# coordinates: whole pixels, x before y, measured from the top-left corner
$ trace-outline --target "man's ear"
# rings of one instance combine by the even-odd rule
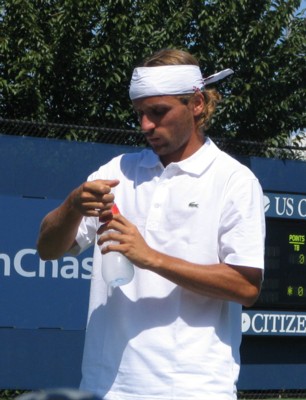
[[[200,92],[196,92],[193,97],[193,112],[195,117],[202,115],[203,112],[205,108],[205,104],[204,95]]]

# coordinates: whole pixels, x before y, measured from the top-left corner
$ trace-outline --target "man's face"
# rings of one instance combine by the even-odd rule
[[[203,136],[198,130],[195,123],[195,117],[199,115],[203,110],[204,105],[203,96],[200,94],[190,99],[189,104],[183,104],[181,100],[174,96],[160,96],[150,97],[133,101],[134,108],[138,114],[141,128],[145,135],[148,142],[154,151],[160,158],[164,165],[168,165],[171,162],[176,162],[185,159],[198,150],[203,143]]]

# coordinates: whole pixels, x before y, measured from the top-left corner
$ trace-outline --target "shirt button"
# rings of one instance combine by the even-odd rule
[[[155,221],[149,221],[147,225],[147,229],[152,230],[153,230],[153,231],[158,229],[158,223]]]

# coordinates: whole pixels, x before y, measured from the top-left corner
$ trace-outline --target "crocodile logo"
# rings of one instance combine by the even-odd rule
[[[194,208],[198,208],[199,207],[198,203],[194,202],[190,202],[188,205],[188,207]]]

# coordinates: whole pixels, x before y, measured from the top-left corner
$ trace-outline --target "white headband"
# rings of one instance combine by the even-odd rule
[[[232,69],[227,69],[203,79],[199,66],[193,65],[166,65],[168,66],[144,67],[139,67],[134,69],[131,80],[129,92],[130,98],[132,100],[146,97],[166,95],[178,95],[194,93],[199,90],[203,90],[204,86],[220,80],[233,73]]]

